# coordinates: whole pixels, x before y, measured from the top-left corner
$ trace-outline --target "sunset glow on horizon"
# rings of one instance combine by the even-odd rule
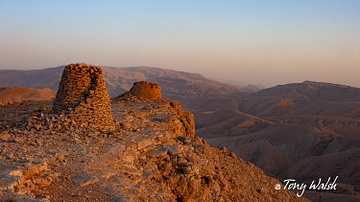
[[[210,78],[237,84],[261,84],[268,87],[280,84],[298,82],[309,80],[336,83],[360,87],[360,11],[360,1],[352,0],[255,1],[191,1],[187,0],[181,1],[94,1],[49,1],[35,0],[31,1],[1,0],[0,5],[0,69],[38,69],[82,62],[90,64],[123,67],[144,65],[198,73]]]

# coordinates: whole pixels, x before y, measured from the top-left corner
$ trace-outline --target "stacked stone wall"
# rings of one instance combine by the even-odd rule
[[[72,64],[65,67],[54,102],[53,103],[52,112],[56,114],[64,113],[78,124],[88,127],[105,130],[111,130],[115,128],[112,117],[110,100],[104,79],[102,73],[102,69],[98,67],[81,64]]]
[[[138,81],[140,82],[135,82],[133,86],[130,90],[129,92],[130,94],[135,96],[138,97],[151,100],[160,100],[162,99],[161,92],[161,88],[159,84],[145,81]]]

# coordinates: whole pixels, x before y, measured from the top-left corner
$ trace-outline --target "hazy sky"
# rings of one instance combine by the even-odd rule
[[[142,0],[100,0],[96,1],[84,0],[59,1],[51,0],[0,0],[0,69],[36,69],[80,62],[96,65],[103,65],[121,67],[145,65],[199,73],[211,78],[229,82],[260,84],[266,86],[311,80],[338,83],[360,87],[360,0],[265,0],[261,1],[219,0],[215,1],[207,0]]]

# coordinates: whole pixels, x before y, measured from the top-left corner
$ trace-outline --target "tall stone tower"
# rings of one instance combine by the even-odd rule
[[[115,129],[111,111],[111,105],[106,85],[102,73],[102,69],[98,67],[81,64],[70,64],[64,69],[57,93],[52,108],[52,113],[59,114],[63,113],[80,125],[96,129],[105,130],[111,130]]]

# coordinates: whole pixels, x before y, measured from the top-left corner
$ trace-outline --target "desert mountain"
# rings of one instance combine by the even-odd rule
[[[229,152],[224,148],[220,150],[210,146],[202,139],[194,134],[194,120],[191,113],[182,109],[180,104],[173,100],[161,98],[157,92],[161,88],[153,88],[155,84],[140,81],[127,93],[110,103],[102,73],[98,67],[77,64],[67,66],[62,77],[59,90],[54,101],[30,102],[1,106],[0,126],[0,198],[6,201],[206,201],[307,201],[305,197],[299,198],[293,193],[285,189],[276,190],[274,186],[281,183],[250,163],[237,158],[235,154]],[[150,92],[141,88],[149,86],[154,90]],[[40,111],[39,105],[44,105]]]
[[[201,122],[197,127],[198,136],[204,136],[210,144],[220,147],[224,146],[238,155],[282,179],[297,179],[306,182],[310,182],[314,179],[326,179],[331,176],[338,176],[348,189],[347,193],[358,195],[360,180],[359,174],[360,160],[360,120],[358,115],[360,110],[360,89],[341,85],[316,82],[305,82],[301,83],[282,85],[260,91],[239,99],[228,112],[213,109],[213,111],[194,113]],[[221,134],[216,136],[213,134]]]
[[[239,110],[256,115],[262,116],[287,115],[305,114],[320,115],[338,115],[342,116],[348,113],[350,113],[359,108],[360,93],[360,89],[342,85],[326,83],[305,81],[307,82],[282,85],[267,89],[262,90],[253,94],[245,99],[242,99]]]
[[[61,67],[41,69],[42,70],[0,70],[0,87],[11,87],[16,86],[34,88],[41,89],[45,88],[49,88],[52,90],[56,91],[58,87],[64,66]]]

